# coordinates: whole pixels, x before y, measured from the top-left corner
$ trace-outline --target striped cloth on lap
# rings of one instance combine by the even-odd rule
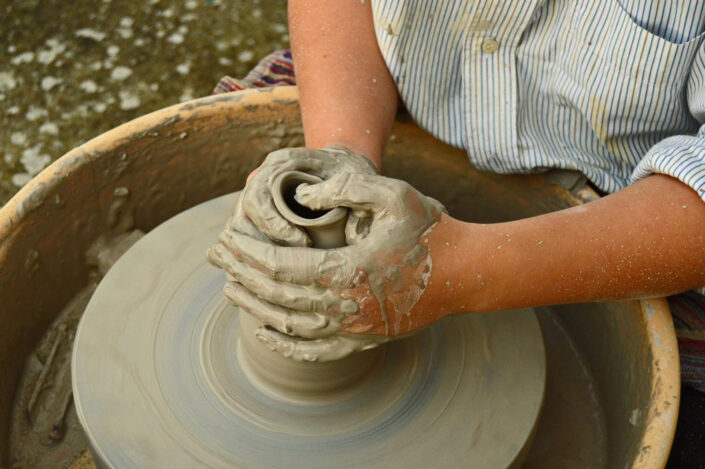
[[[705,296],[693,291],[669,297],[669,302],[678,338],[681,364],[681,378],[684,383],[688,384],[705,393]],[[256,67],[243,79],[239,80],[226,76],[222,78],[214,90],[214,94],[236,91],[248,88],[287,85],[295,85],[295,78],[292,57],[290,50],[279,50],[262,59]]]
[[[263,58],[253,70],[243,79],[235,79],[229,76],[224,76],[213,90],[213,94],[225,93],[255,87],[263,87],[289,85],[294,85],[295,83],[292,55],[290,50],[280,50],[274,52]]]

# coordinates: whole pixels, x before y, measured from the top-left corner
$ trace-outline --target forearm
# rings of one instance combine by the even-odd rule
[[[306,147],[317,148],[334,145],[343,145],[355,152],[366,156],[380,168],[382,150],[388,138],[397,107],[397,93],[376,41],[370,3],[357,0],[290,0],[288,8],[290,33],[306,143]]]
[[[623,190],[587,205],[522,220],[491,225],[470,224],[447,219],[440,225],[441,229],[431,248],[435,265],[444,265],[445,273],[437,277],[447,283],[446,291],[441,293],[436,281],[436,297],[446,296],[447,310],[462,311],[481,311],[566,303],[667,295],[705,285],[705,204],[692,189],[675,179],[661,175],[654,175]]]

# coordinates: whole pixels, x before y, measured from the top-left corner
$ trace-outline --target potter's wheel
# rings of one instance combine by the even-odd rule
[[[235,193],[195,207],[167,221],[134,245],[113,267],[98,288],[83,317],[76,336],[73,360],[73,385],[76,408],[98,462],[108,467],[338,467],[346,465],[392,467],[506,467],[520,460],[531,439],[544,396],[545,358],[540,329],[534,313],[528,310],[461,316],[445,320],[414,336],[394,342],[355,358],[369,370],[337,389],[320,392],[288,392],[259,379],[245,358],[240,333],[240,311],[226,303],[221,292],[225,274],[205,262],[205,251],[213,243],[234,206]],[[270,352],[274,361],[282,358]]]

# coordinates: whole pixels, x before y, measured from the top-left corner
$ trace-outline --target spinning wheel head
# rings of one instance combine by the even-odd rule
[[[204,253],[216,238],[238,195],[231,194],[194,207],[162,224],[136,243],[110,270],[98,288],[83,317],[76,336],[73,359],[73,385],[76,408],[97,460],[108,467],[267,467],[278,466],[335,467],[351,464],[378,467],[459,465],[503,468],[517,462],[534,430],[544,397],[545,357],[540,328],[532,310],[453,317],[411,337],[342,360],[304,368],[259,345],[246,330],[256,326],[253,319],[227,303],[221,294],[225,274],[205,262]]]

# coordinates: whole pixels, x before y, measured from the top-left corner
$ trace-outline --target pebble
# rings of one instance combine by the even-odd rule
[[[51,157],[47,154],[39,154],[43,144],[38,144],[33,147],[25,149],[22,153],[20,161],[26,169],[27,173],[33,176],[40,172],[43,169],[51,162]]]
[[[13,72],[0,72],[0,90],[7,91],[13,90],[17,85],[17,81],[14,76]]]
[[[98,42],[102,41],[106,37],[106,33],[88,28],[84,28],[76,31],[75,34],[76,36],[86,38],[92,39]]]
[[[81,82],[79,86],[79,88],[87,93],[93,93],[97,91],[98,87],[96,83],[92,80],[86,80],[82,82]]]
[[[35,53],[31,51],[27,51],[16,56],[11,59],[11,64],[16,65],[18,65],[24,63],[29,63],[33,61],[35,57]]]
[[[28,183],[32,178],[31,174],[23,173],[12,174],[12,182],[14,185],[18,187],[22,187]]]
[[[61,54],[66,50],[66,46],[55,38],[52,38],[46,41],[46,43],[49,48],[41,51],[37,54],[37,61],[43,64],[49,64],[53,62],[59,54]]]
[[[177,32],[170,35],[167,39],[167,41],[173,44],[180,44],[184,42],[184,38],[183,34]]]
[[[132,37],[134,35],[132,28],[122,27],[117,30],[122,39],[128,39]]]
[[[52,76],[48,76],[41,79],[41,88],[45,91],[49,91],[54,87],[63,81]]]
[[[127,67],[123,66],[117,66],[112,70],[111,75],[111,80],[121,81],[129,77],[133,73],[131,69]]]
[[[10,140],[12,144],[19,146],[24,146],[27,142],[27,138],[25,134],[21,132],[13,132],[10,137]]]
[[[254,52],[253,52],[249,50],[241,51],[238,55],[238,60],[241,62],[247,62],[253,59],[254,57]]]
[[[58,126],[54,123],[50,122],[46,122],[39,127],[39,132],[43,134],[51,135],[55,136],[58,135]]]
[[[130,110],[135,109],[139,107],[141,103],[139,97],[133,93],[129,91],[119,91],[120,103],[120,108],[124,110]]]
[[[47,115],[48,113],[46,109],[44,109],[31,105],[25,116],[26,120],[30,121],[34,121],[38,119]]]

